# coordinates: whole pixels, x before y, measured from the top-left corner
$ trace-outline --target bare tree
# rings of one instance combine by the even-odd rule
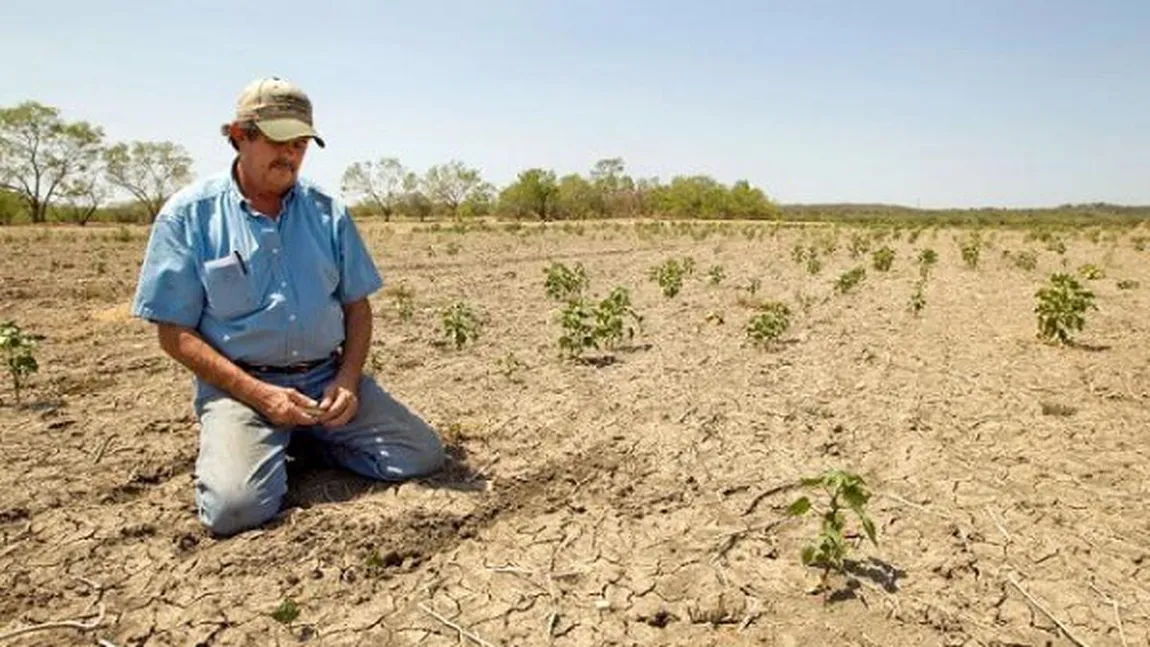
[[[360,200],[367,203],[384,217],[385,221],[389,221],[398,209],[404,193],[403,183],[407,172],[397,158],[383,158],[377,161],[356,162],[347,168],[342,177],[342,191],[352,200]]]
[[[46,221],[49,208],[68,180],[91,169],[98,162],[104,135],[103,130],[86,122],[67,122],[61,119],[59,109],[28,100],[12,108],[0,109],[0,187],[14,192],[27,204],[32,223],[41,223]]]
[[[104,156],[107,180],[113,185],[130,193],[146,212],[149,222],[153,222],[168,198],[192,179],[192,158],[181,145],[166,142],[141,142],[119,143],[105,151]]]

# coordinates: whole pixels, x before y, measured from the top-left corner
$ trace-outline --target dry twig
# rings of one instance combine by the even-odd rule
[[[996,516],[989,506],[985,506],[985,512],[995,526],[1007,541],[1007,543],[1012,543],[1012,538],[1003,525],[998,520]]]
[[[13,630],[0,634],[0,642],[31,633],[36,632],[54,629],[65,628],[72,628],[84,631],[89,631],[99,626],[103,621],[106,609],[103,604],[100,604],[97,616],[93,621],[86,623],[79,620],[67,620],[47,622]]]
[[[743,517],[752,513],[763,499],[778,493],[790,490],[798,487],[798,483],[792,482],[788,482],[771,487],[755,496],[743,512]]]
[[[1035,598],[1024,589],[1021,586],[1013,576],[1008,574],[1006,579],[1021,593],[1022,593],[1031,604],[1049,618],[1062,632],[1069,640],[1079,647],[1087,647],[1087,644],[1076,637],[1068,628],[1068,627],[1057,618],[1043,605]]]
[[[484,647],[495,647],[493,644],[486,641],[472,632],[463,628],[430,608],[421,602],[418,607],[440,622],[456,631],[459,635],[461,639],[466,638]]]

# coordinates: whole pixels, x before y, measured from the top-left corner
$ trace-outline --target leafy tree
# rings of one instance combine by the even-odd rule
[[[399,207],[399,211],[408,217],[415,218],[422,222],[432,214],[433,204],[424,191],[422,179],[413,172],[409,172],[404,176],[402,185],[403,193]]]
[[[366,202],[369,207],[384,217],[385,221],[390,221],[392,217],[400,208],[405,196],[404,182],[407,176],[407,172],[398,159],[393,158],[382,158],[377,161],[356,162],[347,168],[342,176],[341,189],[352,200]]]
[[[605,215],[602,195],[592,184],[578,174],[571,174],[561,177],[558,183],[556,202],[556,211],[559,217],[567,219],[582,219],[598,217]]]
[[[773,218],[778,216],[777,207],[770,201],[762,190],[751,186],[747,180],[740,179],[734,183],[728,194],[726,213],[731,217],[738,219],[758,219]]]
[[[537,168],[532,168],[519,173],[516,181],[508,186],[501,192],[499,200],[501,210],[518,218],[534,216],[542,220],[549,220],[555,217],[557,209],[556,205],[559,189],[554,171]]]
[[[495,186],[488,182],[480,182],[470,193],[464,200],[459,209],[460,215],[465,218],[471,218],[484,216],[488,214],[493,210],[495,201]]]
[[[432,166],[427,172],[424,179],[424,186],[427,196],[435,203],[445,208],[457,220],[460,216],[460,206],[477,190],[484,184],[478,170],[466,167],[461,161],[453,160],[445,164]]]
[[[57,108],[29,100],[10,108],[0,109],[0,188],[15,192],[26,203],[31,220],[36,223],[45,222],[52,202],[62,191],[67,181],[93,167],[99,158],[104,136],[103,129],[83,121],[69,122],[62,119]]]
[[[166,200],[180,188],[192,180],[192,158],[183,146],[169,142],[137,142],[119,143],[106,150],[103,155],[106,177],[111,184],[130,193],[146,212],[149,222],[153,222]]]
[[[625,166],[622,158],[615,157],[598,160],[590,172],[590,182],[597,195],[596,215],[622,217],[633,215],[637,212],[636,188],[634,180],[624,173]]]
[[[20,197],[14,192],[0,188],[0,225],[6,225],[11,223],[24,209],[24,204]]]

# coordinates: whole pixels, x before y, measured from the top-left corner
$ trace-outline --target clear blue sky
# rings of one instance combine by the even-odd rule
[[[620,156],[635,177],[704,173],[726,182],[744,177],[781,202],[885,202],[934,206],[1024,206],[1099,201],[1150,205],[1150,0],[940,0],[646,1],[602,0],[413,2],[80,2],[9,2],[0,21],[0,106],[31,98],[61,108],[68,118],[97,121],[114,140],[168,139],[191,150],[199,173],[218,171],[230,161],[230,148],[217,134],[243,84],[261,75],[280,75],[296,81],[311,94],[328,149],[312,148],[304,172],[335,190],[344,167],[357,160],[393,155],[415,170],[454,158],[481,169],[488,180],[502,186],[527,166],[584,172],[599,158]]]

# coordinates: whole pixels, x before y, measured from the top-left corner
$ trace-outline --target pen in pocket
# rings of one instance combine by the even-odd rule
[[[247,271],[246,266],[243,259],[241,255],[237,250],[233,252],[237,259],[240,265],[242,273],[246,275]]]

